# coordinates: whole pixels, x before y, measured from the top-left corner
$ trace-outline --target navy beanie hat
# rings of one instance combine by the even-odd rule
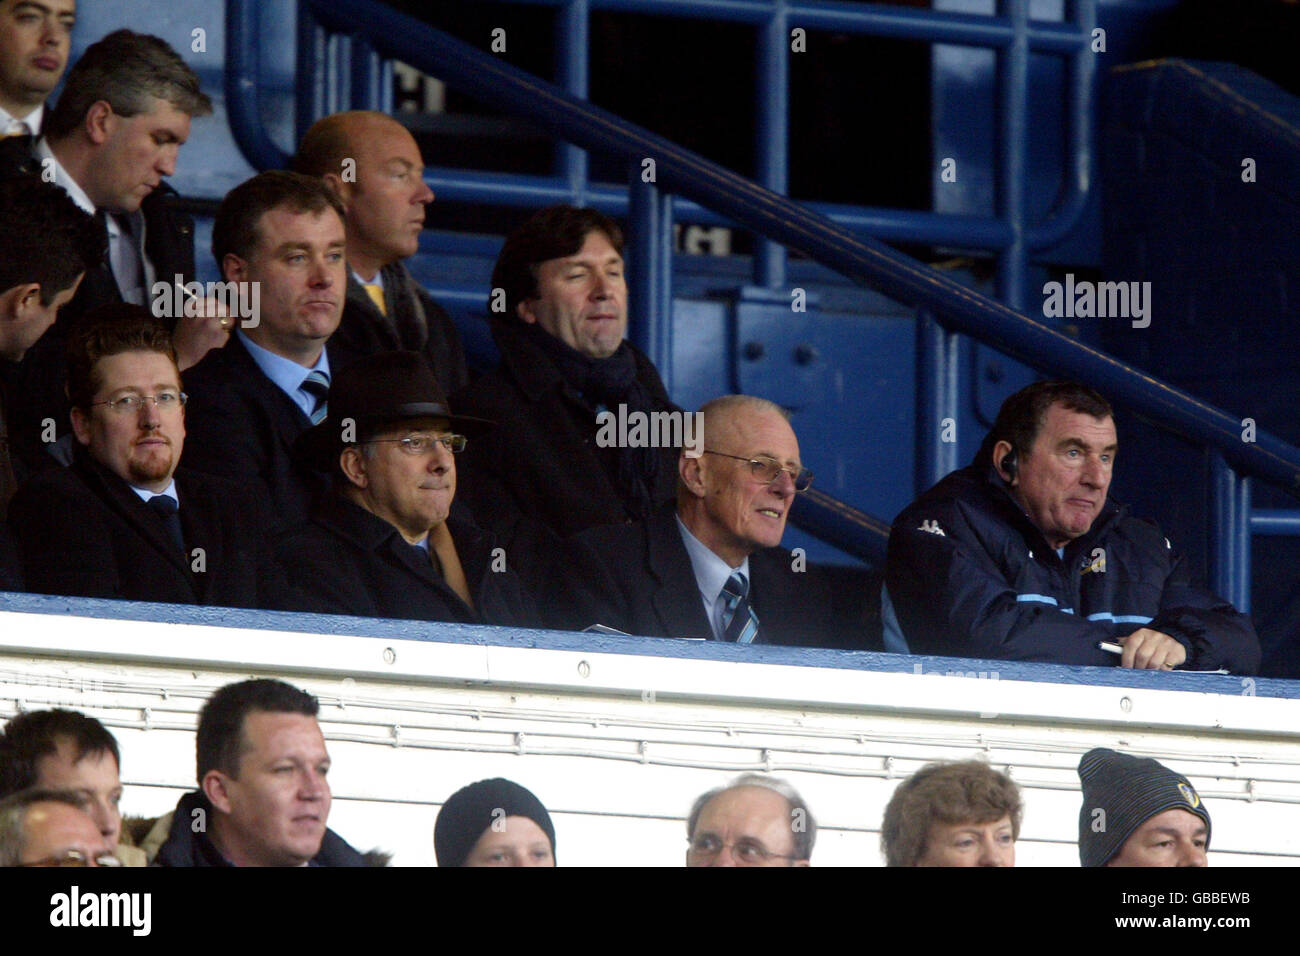
[[[1199,796],[1186,777],[1167,768],[1153,759],[1133,757],[1105,748],[1095,748],[1084,755],[1078,766],[1083,798],[1079,819],[1079,851],[1082,867],[1102,867],[1113,858],[1132,834],[1151,817],[1172,809],[1182,809],[1202,817],[1206,826],[1206,846],[1208,850],[1210,835],[1210,817]]]
[[[496,820],[514,816],[527,817],[544,831],[555,856],[556,842],[554,828],[547,810],[534,794],[520,785],[502,778],[495,778],[471,784],[457,791],[445,802],[435,822],[434,841],[438,867],[461,867],[483,834]]]

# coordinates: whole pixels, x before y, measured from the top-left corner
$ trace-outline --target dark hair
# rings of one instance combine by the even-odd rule
[[[594,231],[602,232],[621,257],[623,250],[623,237],[619,226],[607,216],[594,209],[555,205],[538,211],[508,236],[495,263],[491,280],[492,288],[505,290],[507,316],[515,316],[517,304],[537,296],[537,266],[544,261],[573,255],[580,251],[588,234]]]
[[[1068,410],[1080,412],[1098,419],[1113,417],[1113,410],[1107,400],[1094,390],[1079,383],[1068,381],[1040,381],[1027,386],[1006,399],[1002,405],[992,428],[984,440],[976,457],[976,462],[985,465],[992,464],[993,447],[1000,441],[1007,441],[1020,458],[1029,453],[1043,424],[1046,415],[1052,406],[1059,404]]]
[[[107,248],[107,237],[102,228],[72,200],[62,188],[34,178],[24,178],[0,182],[0,292],[28,283],[40,283],[40,303],[47,307],[58,294],[71,287],[77,277],[103,262]]]
[[[122,29],[107,35],[87,48],[68,73],[62,94],[45,121],[45,132],[49,139],[63,139],[79,126],[94,103],[106,100],[118,116],[130,117],[149,111],[155,98],[192,117],[212,113],[212,102],[201,90],[198,76],[165,41],[158,37]]]
[[[87,800],[83,795],[72,790],[41,788],[29,788],[14,793],[0,800],[0,867],[15,867],[21,864],[26,841],[25,824],[28,811],[34,805],[40,803],[62,803],[86,812]]]
[[[22,712],[9,721],[0,737],[0,797],[5,797],[36,785],[38,781],[37,763],[43,757],[55,754],[60,740],[65,738],[72,745],[74,763],[89,755],[110,753],[120,769],[120,753],[115,737],[97,720],[75,711],[59,709]]]
[[[342,221],[346,218],[344,208],[339,198],[320,179],[293,172],[274,170],[258,174],[231,190],[222,201],[213,225],[212,250],[219,272],[224,273],[224,259],[228,253],[247,260],[261,239],[257,227],[262,216],[271,209],[283,206],[296,213],[320,213],[328,208],[334,210]]]
[[[319,702],[315,697],[282,681],[271,679],[253,679],[224,686],[214,693],[201,710],[197,730],[196,752],[197,778],[200,784],[208,771],[215,769],[232,778],[238,778],[240,763],[245,747],[243,728],[246,715],[259,712],[297,714],[315,717],[319,710]]]
[[[87,410],[102,382],[98,368],[99,361],[106,357],[132,351],[150,351],[165,354],[175,365],[176,359],[170,333],[145,307],[117,301],[92,310],[72,329],[67,344],[68,394],[73,407]]]
[[[1014,839],[1018,839],[1022,812],[1022,805],[1018,789],[1012,780],[981,760],[929,764],[898,785],[886,808],[881,831],[881,840],[888,867],[914,867],[925,852],[931,824],[994,823],[1009,815]]]

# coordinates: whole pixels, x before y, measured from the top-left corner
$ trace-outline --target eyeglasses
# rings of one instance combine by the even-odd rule
[[[373,439],[360,444],[391,443],[399,444],[400,450],[411,456],[418,456],[434,449],[435,444],[440,444],[454,454],[462,452],[467,444],[467,439],[464,435],[453,434],[439,437],[430,435],[413,435],[398,439]]]
[[[797,472],[783,466],[776,460],[763,456],[752,458],[737,456],[705,449],[703,453],[717,455],[748,463],[753,477],[762,483],[769,484],[776,480],[781,473],[785,472],[791,475],[796,493],[806,491],[812,483],[814,476],[810,470],[801,467]]]
[[[37,861],[19,864],[19,867],[48,868],[87,867],[93,866],[104,867],[120,867],[124,864],[114,855],[105,853],[90,857],[75,849],[70,849],[60,856],[47,858]]]
[[[780,854],[770,851],[755,840],[743,839],[734,844],[725,844],[713,834],[699,834],[690,843],[688,854],[697,859],[708,860],[716,858],[724,848],[731,850],[732,857],[738,864],[753,866],[764,865],[775,859],[794,860],[794,855]]]
[[[106,405],[112,412],[123,415],[137,412],[150,402],[162,411],[171,411],[182,407],[186,404],[188,397],[184,392],[164,391],[153,395],[128,395],[112,400],[90,403],[91,406]]]

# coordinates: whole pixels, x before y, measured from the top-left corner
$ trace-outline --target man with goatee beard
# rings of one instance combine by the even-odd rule
[[[18,543],[29,590],[42,593],[148,601],[245,607],[276,607],[285,582],[267,547],[264,530],[271,523],[264,504],[238,484],[177,469],[185,443],[185,398],[169,334],[143,307],[121,303],[97,309],[71,334],[68,356],[71,421],[77,444],[72,466],[42,473],[18,489],[8,515]]]

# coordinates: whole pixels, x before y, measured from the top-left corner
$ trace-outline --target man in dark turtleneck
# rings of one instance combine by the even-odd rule
[[[650,360],[623,339],[627,325],[627,297],[620,228],[597,210],[558,206],[540,210],[508,237],[494,267],[492,332],[501,354],[501,364],[453,397],[453,406],[464,413],[499,422],[491,434],[470,444],[461,460],[463,493],[477,521],[505,541],[508,553],[523,565],[550,560],[555,536],[565,537],[595,526],[640,520],[674,499],[678,448],[604,447],[598,437],[600,412],[677,412]],[[534,587],[540,579],[523,568]]]

